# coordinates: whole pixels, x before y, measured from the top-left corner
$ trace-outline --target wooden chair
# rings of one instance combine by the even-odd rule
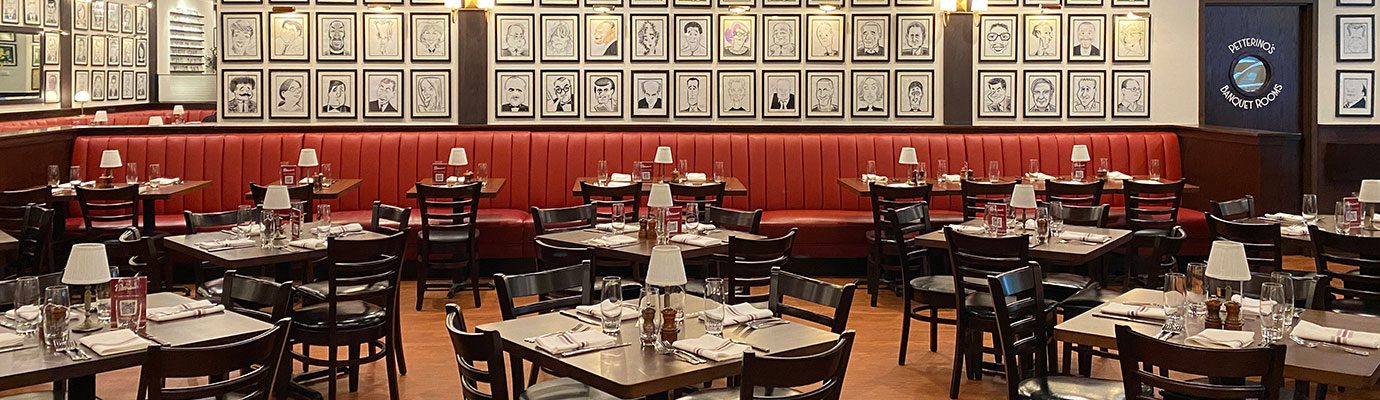
[[[1313,304],[1315,308],[1346,313],[1374,316],[1380,316],[1380,276],[1375,273],[1380,266],[1380,258],[1375,253],[1380,252],[1380,238],[1365,237],[1339,234],[1310,225],[1309,229],[1311,241],[1314,245],[1314,258],[1318,277]],[[1348,271],[1332,269],[1332,264],[1358,268]],[[1340,286],[1333,282],[1338,281]]]
[[[878,294],[883,286],[899,292],[908,283],[903,280],[899,281],[893,277],[900,275],[900,264],[895,258],[906,253],[898,253],[891,250],[896,239],[890,235],[892,227],[889,211],[921,204],[928,204],[931,196],[931,186],[927,185],[899,187],[894,187],[868,182],[874,229],[866,233],[869,249],[866,275],[871,307],[876,307]],[[907,232],[906,240],[931,230],[931,223],[927,205],[921,216],[913,221],[908,221],[906,225],[913,225],[913,230]],[[913,267],[923,267],[927,261],[922,247],[921,252],[914,255],[918,258],[911,260]]]
[[[1285,382],[1284,377],[1286,354],[1286,346],[1280,344],[1246,349],[1211,349],[1168,342],[1138,333],[1127,325],[1117,325],[1116,338],[1120,358],[1123,386],[1128,399],[1151,399],[1155,389],[1162,391],[1166,398],[1182,397],[1224,399],[1279,399]],[[1211,377],[1207,379],[1184,380],[1176,377],[1182,374]],[[1157,367],[1161,373],[1149,372]]]
[[[817,400],[840,399],[855,335],[855,331],[845,331],[833,347],[820,353],[800,356],[775,356],[759,355],[751,351],[746,352],[743,357],[740,387],[704,391],[688,396],[682,397],[678,400],[721,400],[738,399],[743,400],[766,399]]]
[[[612,204],[619,203],[624,204],[625,221],[635,221],[641,214],[641,208],[644,203],[641,184],[629,184],[621,186],[601,186],[584,181],[580,182],[581,194],[584,204],[594,204],[597,208],[599,220],[612,220]]]
[[[712,224],[718,228],[750,233],[755,234],[759,234],[763,210],[759,209],[751,211],[742,211],[714,206],[705,206],[703,221]]]
[[[288,332],[292,320],[284,318],[276,322],[272,328],[250,338],[227,344],[199,347],[174,347],[152,346],[148,349],[145,362],[142,367],[137,397],[142,400],[179,400],[205,398],[233,398],[249,400],[271,399],[273,395],[280,368],[285,368],[283,355],[287,348]],[[236,377],[199,385],[168,387],[166,382],[171,378],[194,378],[210,376],[225,376],[234,371],[241,371]]]
[[[51,202],[51,188],[44,186],[27,189],[0,191],[0,230],[13,236],[17,235],[24,227],[25,211],[27,206],[34,205],[45,207],[50,207]]]
[[[536,240],[537,253],[536,260],[537,271],[545,271],[563,268],[589,262],[592,270],[597,272],[590,274],[594,291],[602,294],[604,283],[597,273],[599,264],[597,260],[595,248],[589,247],[563,247]],[[622,292],[625,299],[639,298],[642,286],[640,282],[642,278],[639,272],[636,277],[629,279],[621,279],[620,283]],[[555,296],[560,297],[579,295],[574,291],[563,291]]]
[[[1070,225],[1105,228],[1110,220],[1109,214],[1110,206],[1105,204],[1094,206],[1082,206],[1065,204],[1061,203],[1060,207],[1058,208],[1059,216],[1063,220],[1065,224]]]
[[[0,281],[0,311],[7,311],[13,309],[15,298],[17,281],[18,277],[4,279]],[[60,271],[42,275],[38,275],[39,285],[39,291],[51,286],[62,285],[61,279],[64,272]]]
[[[22,229],[13,236],[17,241],[17,246],[14,252],[14,261],[4,266],[4,270],[0,275],[7,278],[15,276],[27,275],[31,276],[50,272],[54,270],[53,241],[54,211],[39,205],[24,206],[24,214],[21,224]]]
[[[1254,197],[1250,195],[1247,195],[1242,198],[1222,202],[1214,201],[1210,201],[1212,213],[1219,216],[1228,221],[1233,221],[1246,218],[1256,217]]]
[[[81,187],[75,188],[85,228],[85,241],[97,241],[118,235],[126,227],[139,227],[140,211],[138,195],[140,186],[135,185],[103,189]]]
[[[1017,182],[993,183],[964,180],[961,185],[963,216],[965,221],[971,220],[985,214],[985,205],[990,202],[1004,202],[1011,196]]]
[[[315,212],[315,207],[314,190],[313,185],[307,184],[303,185],[288,186],[289,199],[295,203],[299,203],[303,204],[304,218],[305,222],[312,222]],[[251,182],[249,185],[252,200],[255,206],[262,206],[267,190],[267,186],[262,186]]]
[[[455,186],[435,186],[417,183],[417,199],[421,216],[422,228],[420,233],[418,280],[416,291],[416,310],[420,311],[425,291],[446,288],[448,299],[462,288],[456,281],[459,275],[452,276],[452,283],[431,283],[430,278],[432,268],[457,271],[469,269],[469,284],[472,289],[475,307],[481,306],[479,287],[479,272],[477,242],[480,233],[476,221],[480,205],[481,183]]]
[[[1124,188],[1123,192],[1127,225],[1131,231],[1137,231],[1141,234],[1151,234],[1166,235],[1170,229],[1178,225],[1177,218],[1183,195],[1184,180],[1157,184],[1143,183],[1128,180],[1123,182]]]
[[[548,208],[531,207],[530,211],[535,227],[535,231],[538,236],[549,233],[570,231],[594,228],[597,221],[597,206],[593,204],[584,204],[570,207]],[[637,221],[624,221],[636,227]]]
[[[1220,217],[1214,212],[1206,215],[1208,226],[1212,240],[1228,240],[1242,243],[1246,251],[1248,263],[1254,273],[1268,274],[1277,271],[1282,271],[1283,252],[1281,232],[1281,225],[1277,223],[1248,223],[1236,222]]]
[[[1124,275],[1123,288],[1144,287],[1158,288],[1162,283],[1158,278],[1169,272],[1178,270],[1178,254],[1183,244],[1188,239],[1186,233],[1181,227],[1173,226],[1162,235],[1156,230],[1152,230],[1145,234],[1134,234],[1130,242],[1122,249],[1126,255],[1123,267]]]
[[[275,321],[291,317],[294,291],[294,287],[291,283],[285,282],[281,283],[250,276],[238,274],[236,270],[227,270],[223,278],[225,288],[219,299],[219,304],[223,305],[227,310],[239,313],[266,322]]]
[[[732,305],[742,303],[768,303],[770,292],[752,293],[753,288],[771,287],[771,271],[775,268],[783,268],[790,262],[793,245],[797,232],[797,228],[793,228],[786,234],[778,238],[748,239],[735,236],[729,238],[726,253],[715,254],[712,261],[717,266],[718,276],[724,279],[726,287],[725,304]],[[696,294],[704,293],[704,281],[695,279],[687,285],[687,291]]]
[[[669,184],[674,204],[681,206],[688,206],[693,205],[702,210],[707,206],[723,207],[724,195],[726,184],[722,182],[710,183],[693,185],[672,183]]]
[[[986,278],[993,298],[1007,299],[994,307],[998,333],[997,342],[1005,369],[1008,392],[1008,398],[1041,400],[1050,399],[1096,399],[1123,400],[1125,395],[1120,382],[1065,376],[1052,376],[1048,368],[1051,362],[1052,335],[1054,320],[1050,319],[1046,300],[1043,294],[1042,273],[1038,263]]]
[[[293,377],[299,382],[319,379],[324,372],[328,383],[327,398],[337,398],[337,370],[348,370],[349,390],[354,393],[358,387],[359,366],[381,360],[386,362],[390,399],[398,400],[395,335],[399,330],[394,327],[397,322],[398,287],[407,233],[400,232],[389,236],[373,239],[328,239],[326,263],[328,273],[327,288],[319,303],[302,307],[294,311],[292,342],[305,348],[319,346],[327,348],[325,359],[311,357],[305,353],[291,352],[291,357],[309,367],[325,367],[324,371],[311,372]],[[349,350],[348,359],[339,360],[341,346]],[[368,347],[368,354],[362,358],[359,353],[359,346]]]
[[[401,207],[384,204],[379,201],[375,201],[372,205],[370,229],[375,232],[389,234],[396,232],[405,232],[409,230],[411,221],[412,207]]]
[[[957,399],[961,374],[966,368],[968,379],[980,380],[982,371],[989,368],[1000,371],[1002,367],[982,361],[984,351],[982,337],[983,333],[998,334],[994,303],[987,284],[987,277],[1026,267],[1031,264],[1028,254],[1029,239],[1025,236],[992,237],[965,235],[945,226],[944,233],[949,246],[949,261],[952,269],[957,313],[957,337],[950,385],[950,398]]]
[[[446,324],[459,371],[461,392],[459,397],[466,400],[481,399],[505,400],[510,398],[501,336],[495,331],[480,331],[473,333],[468,332],[462,310],[459,306],[452,303],[446,305],[447,315]],[[559,378],[533,384],[524,391],[519,391],[521,399],[530,400],[579,399],[608,399],[612,397],[569,378]],[[484,391],[480,385],[487,386],[488,390]]]
[[[234,227],[239,221],[239,211],[235,210],[215,212],[200,213],[184,210],[184,221],[189,233],[198,233],[210,231],[217,231]],[[208,271],[221,268],[209,262],[202,262],[194,265],[193,272],[198,297],[207,298],[214,300],[222,297],[223,287],[223,278],[209,278]],[[250,220],[257,222],[261,220],[262,209],[256,207],[251,210]],[[271,281],[275,280],[262,274],[264,268],[260,268],[260,275],[254,275],[255,278]]]
[[[516,275],[495,274],[495,284],[503,320],[511,320],[526,315],[553,312],[565,309],[572,309],[581,305],[593,304],[593,290],[590,263],[584,262],[577,265],[556,269]],[[512,387],[514,393],[521,393],[526,385],[524,380],[522,359],[515,355],[511,355]],[[514,303],[517,298],[538,296],[538,301],[521,305]],[[535,383],[539,370],[535,365],[529,380]],[[561,291],[568,293],[578,289],[579,294],[560,296]]]
[[[929,261],[930,250],[913,240],[883,240],[881,251],[881,268],[893,267],[899,274],[904,302],[900,349],[898,355],[898,364],[905,365],[908,349],[911,320],[929,323],[930,339],[929,345],[931,353],[938,350],[938,324],[954,325],[957,321],[939,316],[939,310],[956,309],[954,284],[951,277],[936,273]],[[928,219],[928,204],[921,203],[910,206],[887,210],[885,220],[887,225],[882,238],[909,238],[927,232],[930,227]]]
[[[1105,180],[1100,179],[1092,182],[1079,182],[1045,181],[1044,200],[1050,202],[1057,201],[1065,205],[1091,207],[1103,204],[1101,200],[1104,190]]]
[[[771,269],[771,285],[768,306],[775,316],[780,317],[784,315],[799,318],[825,326],[835,333],[842,333],[846,331],[853,298],[857,283],[851,283],[841,286],[784,271],[777,266]],[[835,310],[832,316],[818,313],[783,302],[786,297],[799,299]]]
[[[126,264],[129,269],[148,278],[148,288],[149,292],[172,291],[180,292],[186,295],[190,295],[190,291],[184,288],[173,286],[171,281],[172,271],[166,260],[165,252],[162,247],[162,240],[166,235],[161,234],[149,235],[143,235],[137,228],[129,227],[117,238],[128,258]],[[271,322],[278,320],[275,318],[267,321]]]

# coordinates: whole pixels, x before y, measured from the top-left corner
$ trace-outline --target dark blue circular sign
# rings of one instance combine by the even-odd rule
[[[1267,82],[1269,82],[1269,67],[1263,59],[1253,55],[1248,55],[1237,59],[1232,71],[1232,84],[1238,90],[1246,94],[1254,94],[1263,90]]]

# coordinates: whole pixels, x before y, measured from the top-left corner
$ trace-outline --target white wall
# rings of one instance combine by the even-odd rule
[[[1337,104],[1336,94],[1337,88],[1337,70],[1354,70],[1375,71],[1380,64],[1375,61],[1337,61],[1337,15],[1376,15],[1380,8],[1375,6],[1337,6],[1334,0],[1319,1],[1318,32],[1317,102],[1318,121],[1319,125],[1368,125],[1380,123],[1380,112],[1371,118],[1351,116],[1340,117],[1336,116]],[[1373,90],[1369,95],[1372,107],[1377,97]],[[1373,44],[1375,38],[1371,37]]]

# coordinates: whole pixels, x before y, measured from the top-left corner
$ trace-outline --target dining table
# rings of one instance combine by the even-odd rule
[[[168,251],[189,257],[195,260],[209,263],[227,269],[243,269],[277,265],[283,266],[317,260],[326,257],[326,249],[309,249],[292,246],[278,247],[264,247],[257,244],[249,247],[210,251],[196,245],[198,243],[233,239],[237,236],[226,231],[210,231],[183,235],[173,235],[162,238]],[[385,237],[380,233],[367,230],[336,240],[346,241],[361,239],[375,239]],[[313,228],[325,226],[325,222],[304,223],[301,228],[304,237],[309,236]],[[290,280],[286,268],[280,268],[276,277],[280,281]]]
[[[623,346],[564,357],[546,352],[523,339],[566,330],[583,323],[593,329],[601,329],[599,325],[560,312],[543,314],[476,326],[478,330],[499,332],[504,351],[534,363],[557,375],[571,378],[616,397],[659,399],[667,398],[667,393],[679,388],[696,385],[716,379],[742,374],[742,359],[692,364],[671,355],[658,353],[654,347],[640,345],[638,320],[623,321],[617,334],[617,342]],[[776,356],[808,355],[827,350],[837,342],[839,335],[807,324],[793,321],[787,323],[759,329],[750,329],[743,325],[724,326],[722,338],[740,341],[756,347],[757,354]],[[687,339],[705,335],[704,324],[697,316],[702,310],[718,304],[695,296],[686,296],[684,311],[686,315],[679,337]]]
[[[0,251],[7,251],[16,250],[18,247],[18,240],[14,237],[5,232],[0,231]]]
[[[47,383],[66,381],[66,385],[56,384],[54,390],[65,391],[66,400],[96,400],[96,374],[144,365],[147,352],[139,351],[102,356],[87,348],[82,349],[92,357],[85,360],[72,360],[69,356],[52,351],[41,345],[39,335],[35,334],[24,339],[20,349],[0,353],[0,381],[0,390],[4,390]],[[228,343],[248,338],[272,328],[271,324],[228,310],[222,312],[164,322],[149,321],[144,335],[170,347],[205,346]],[[172,306],[193,302],[190,298],[167,292],[147,294],[147,308]],[[85,336],[111,331],[108,327],[96,332],[84,333],[73,332],[70,339],[73,343]],[[65,393],[57,393],[54,398],[62,399]],[[125,392],[133,394],[133,387]],[[72,324],[80,323],[73,319]]]
[[[931,193],[942,195],[956,195],[962,192],[962,181],[942,181],[935,178],[925,179],[925,184],[931,186]],[[860,177],[841,177],[836,180],[840,186],[862,197],[870,196],[869,184]],[[1007,183],[1019,180],[1028,181],[1034,186],[1037,193],[1043,193],[1046,189],[1045,180],[1032,180],[1022,177],[1002,177],[997,181]],[[1103,194],[1118,194],[1124,192],[1125,185],[1122,180],[1108,180],[1104,183]],[[1166,183],[1171,182],[1164,180],[1152,180],[1145,176],[1135,176],[1135,181],[1150,183]],[[1184,184],[1184,193],[1196,193],[1202,189],[1192,184]],[[1060,176],[1055,180],[1063,182],[1072,182],[1072,178],[1068,176]],[[914,183],[896,182],[886,184],[915,187]],[[986,181],[984,178],[979,181]]]
[[[1380,350],[1369,349],[1369,355],[1362,356],[1323,347],[1309,348],[1287,338],[1280,342],[1287,346],[1285,378],[1316,384],[1367,390],[1375,386],[1380,378]],[[1116,350],[1115,326],[1127,325],[1137,332],[1153,336],[1160,333],[1162,322],[1153,320],[1108,318],[1102,312],[1104,304],[1055,326],[1055,339],[1064,342]],[[1318,310],[1301,310],[1298,319],[1326,327],[1374,332],[1380,331],[1380,318]],[[1139,288],[1120,295],[1112,302],[1136,304],[1161,304],[1165,296],[1163,291]],[[1185,333],[1169,337],[1169,341],[1182,344],[1186,338],[1191,337],[1204,330],[1203,317],[1190,317],[1185,320]],[[1247,318],[1243,329],[1256,330],[1256,343],[1261,343],[1257,319]],[[1307,390],[1296,391],[1295,396],[1306,395]]]
[[[748,192],[747,188],[741,180],[735,177],[723,177],[723,183],[725,184],[724,191],[724,196],[746,196]],[[578,197],[582,196],[582,189],[581,182],[597,184],[597,177],[578,177],[573,184],[572,195]],[[649,194],[653,183],[658,183],[651,181],[644,181],[636,183],[641,185],[641,189],[644,196]],[[635,183],[630,182],[610,182],[604,186],[630,185]],[[714,183],[715,182],[686,182],[685,185],[702,185]]]
[[[358,188],[364,180],[360,179],[346,178],[344,179],[330,179],[328,187],[324,185],[313,189],[313,199],[322,200],[329,200],[338,199],[350,192]],[[245,192],[245,199],[253,199],[252,192]],[[268,186],[278,185],[282,185],[281,180],[269,184]]]
[[[494,198],[500,193],[506,182],[506,178],[498,178],[490,177],[483,180],[480,197],[483,198]],[[415,185],[411,185],[406,192],[406,197],[411,198],[417,198],[417,190]],[[418,182],[425,185],[437,185],[437,183],[433,178],[427,178]]]
[[[157,201],[171,199],[184,196],[210,187],[213,182],[209,180],[184,180],[178,179],[174,183],[154,186],[146,182],[141,184],[138,197],[141,202],[140,207],[142,215],[142,225],[145,236],[156,232],[156,221],[157,211],[155,207]],[[51,201],[58,203],[74,202],[78,201],[75,189],[57,187],[52,189]],[[59,205],[55,210],[54,221],[65,221],[68,207]],[[114,187],[125,187],[129,185],[116,183]],[[58,223],[55,229],[61,229],[64,224]]]
[[[1064,225],[1064,231],[1076,234],[1105,235],[1108,240],[1096,243],[1078,240],[1061,240],[1057,238],[1051,238],[1044,243],[1032,244],[1029,248],[1029,257],[1033,260],[1050,262],[1060,265],[1085,265],[1098,259],[1127,243],[1133,238],[1130,230]],[[917,237],[917,243],[924,247],[940,249],[948,249],[948,243],[942,228]],[[977,218],[958,225],[973,227],[983,227],[985,222]],[[1015,231],[1010,234],[1034,234],[1027,232]]]
[[[628,232],[617,234],[586,228],[538,235],[536,239],[557,245],[571,247],[593,247],[597,256],[619,259],[644,264],[650,260],[653,249],[657,244],[655,239],[639,238],[638,232]],[[765,236],[743,232],[724,229],[715,229],[710,231],[700,233],[701,236],[720,239],[719,243],[707,246],[672,242],[668,244],[680,248],[682,256],[687,259],[709,256],[724,251],[730,237],[758,240],[766,238]],[[592,240],[619,234],[639,239],[635,243],[621,246],[602,246],[591,244]]]

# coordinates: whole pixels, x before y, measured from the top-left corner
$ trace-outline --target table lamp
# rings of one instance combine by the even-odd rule
[[[186,122],[185,117],[185,108],[181,105],[174,105],[172,113],[174,117],[174,124],[183,124]]]
[[[1251,280],[1251,274],[1243,243],[1220,240],[1213,242],[1211,249],[1205,274],[1207,277],[1223,281],[1238,282],[1238,293],[1244,293],[1244,283]],[[1224,286],[1228,292],[1220,296],[1215,296],[1207,302],[1208,316],[1205,323],[1209,325],[1220,323],[1232,330],[1233,322],[1239,330],[1239,315],[1240,303],[1236,301],[1230,301],[1232,295],[1230,286]],[[1219,308],[1224,304],[1223,299],[1228,299],[1225,303],[1228,310],[1237,309],[1237,321],[1230,320],[1232,313],[1228,313],[1228,320],[1222,321],[1218,313]]]
[[[92,120],[92,125],[103,125],[109,122],[107,111],[103,110],[96,111]]]
[[[80,113],[79,118],[84,118],[84,108],[85,104],[91,101],[91,95],[88,91],[82,90],[84,91],[79,91],[73,95],[73,101],[79,105],[80,109]]]
[[[265,232],[261,235],[266,239],[263,244],[264,248],[275,246],[286,247],[286,233],[282,226],[282,217],[279,212],[292,209],[292,202],[287,187],[283,185],[272,185],[267,187],[262,207],[267,213],[268,222],[264,224]]]
[[[910,166],[907,177],[910,182],[917,184],[923,183],[923,179],[918,178],[916,172],[916,166],[919,163],[915,148],[911,147],[902,147],[898,161],[898,164]]]
[[[660,324],[652,323],[653,328],[659,325],[660,340],[656,340],[656,349],[664,354],[671,352],[673,348],[671,344],[676,340],[680,329],[678,321],[683,314],[683,304],[674,300],[673,292],[680,293],[683,300],[683,286],[688,282],[680,248],[672,245],[659,245],[652,248],[646,279],[647,284],[658,289],[661,295],[658,307],[654,307],[654,316],[660,316]],[[648,333],[644,310],[644,333]]]
[[[656,236],[658,245],[664,245],[669,244],[669,233],[666,227],[668,213],[670,208],[674,206],[674,202],[672,196],[669,185],[665,183],[654,183],[651,188],[647,206],[653,209],[656,217]]]
[[[461,176],[460,167],[468,165],[468,159],[466,149],[462,147],[456,147],[451,149],[447,164],[454,169],[453,173],[457,176]],[[451,185],[449,178],[446,183],[447,185]]]
[[[1073,164],[1073,180],[1080,182],[1084,181],[1086,174],[1086,164],[1091,161],[1089,151],[1086,145],[1074,145],[1072,152],[1071,160]]]
[[[164,125],[163,117],[159,116],[150,116],[148,120],[148,126],[160,126]]]
[[[85,316],[80,324],[72,328],[75,332],[89,332],[101,330],[104,326],[99,320],[93,289],[96,285],[106,284],[112,280],[104,244],[94,243],[74,244],[69,254],[69,258],[60,281],[67,285],[80,285],[85,286],[83,312]]]
[[[1024,229],[1025,223],[1028,219],[1028,210],[1037,208],[1038,206],[1035,195],[1034,185],[1029,184],[1017,184],[1013,190],[1009,205],[1011,207],[1021,209],[1022,217],[1017,225],[1017,228]]]
[[[670,179],[665,174],[666,166],[674,163],[672,152],[670,146],[659,146],[656,151],[654,159],[654,164],[662,164],[662,182],[666,182]]]
[[[1375,204],[1380,203],[1380,180],[1369,179],[1362,181],[1357,197],[1362,206],[1362,211],[1363,229],[1371,231],[1376,231],[1375,222]]]
[[[318,167],[320,165],[316,149],[312,148],[303,148],[299,153],[299,158],[297,165],[302,172],[304,178],[299,181],[312,184],[315,186],[319,187],[320,179],[312,174],[306,172],[308,168]]]
[[[118,150],[103,150],[99,167],[103,169],[103,174],[96,179],[96,186],[99,188],[112,188],[114,179],[113,174],[113,169],[122,167],[123,163]]]

